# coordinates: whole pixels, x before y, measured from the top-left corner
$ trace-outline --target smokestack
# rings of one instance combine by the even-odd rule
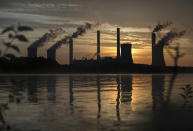
[[[100,31],[98,29],[97,34],[97,60],[100,60]]]
[[[155,60],[155,55],[154,50],[156,49],[154,49],[156,45],[156,36],[154,32],[152,32],[152,65],[156,65],[154,64]]]
[[[37,48],[28,48],[28,57],[35,58],[37,57]]]
[[[54,49],[50,49],[48,50],[47,51],[47,59],[57,60],[56,59],[56,50]]]
[[[73,39],[71,38],[69,42],[69,64],[72,65],[73,63]]]
[[[32,43],[28,48],[28,57],[32,57],[33,58],[37,57],[37,48],[44,45],[45,43],[50,41],[54,39],[59,35],[65,32],[62,28],[57,28],[53,30],[51,30],[47,33],[46,33],[41,37]]]
[[[47,54],[48,58],[52,59],[56,59],[56,50],[62,46],[63,44],[67,44],[70,40],[70,39],[79,37],[80,36],[84,34],[85,32],[86,34],[86,31],[93,28],[94,27],[98,26],[100,24],[96,23],[96,24],[85,23],[85,25],[82,25],[77,28],[76,32],[75,32],[70,36],[66,36],[62,39],[57,42],[52,46],[48,49]],[[72,65],[73,59],[73,41],[69,42],[72,43],[69,47],[70,53],[70,57],[69,55],[70,59],[69,60]]]
[[[152,46],[155,45],[156,41],[156,36],[154,32],[152,32]]]
[[[117,57],[119,60],[120,56],[120,28],[117,28]]]
[[[131,49],[132,45],[130,44],[122,44],[121,47],[121,59],[124,63],[133,64],[132,53]]]

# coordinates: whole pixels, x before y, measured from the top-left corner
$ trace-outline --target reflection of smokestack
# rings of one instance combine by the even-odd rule
[[[37,57],[37,48],[28,48],[28,57],[34,58]]]
[[[56,77],[52,76],[53,77],[47,78],[47,91],[48,95],[46,96],[48,96],[48,100],[51,101],[55,101],[56,99]]]
[[[69,64],[72,65],[73,63],[73,39],[70,39],[69,44]]]
[[[101,76],[97,75],[97,93],[98,107],[98,111],[97,118],[99,119],[101,115],[101,86],[100,88],[101,84],[100,81],[100,77]]]
[[[70,100],[70,104],[69,102],[70,106],[71,113],[74,113],[73,100],[74,100],[73,93],[73,78],[70,74],[69,79],[69,88]]]
[[[35,77],[29,77],[28,80],[28,86],[27,90],[28,96],[28,101],[31,102],[37,103],[38,101],[37,91],[38,85],[38,79]]]
[[[120,58],[120,28],[117,28],[117,58]]]
[[[56,50],[54,49],[50,49],[48,50],[47,51],[47,59],[57,60],[56,59]]]
[[[121,47],[121,57],[122,61],[126,63],[133,64],[132,53],[131,49],[132,45],[130,44],[122,44]]]
[[[116,80],[117,82],[117,92],[116,105],[116,113],[117,119],[120,123],[120,111],[119,107],[120,103],[120,76],[117,76]]]
[[[97,31],[97,60],[100,60],[100,31]]]

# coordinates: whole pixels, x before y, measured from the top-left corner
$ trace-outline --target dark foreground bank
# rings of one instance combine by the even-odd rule
[[[65,65],[61,65],[55,61],[53,60],[43,58],[43,57],[36,58],[18,57],[20,58],[16,58],[9,60],[4,58],[0,58],[0,73],[170,73],[174,72],[174,67],[170,66],[166,67],[155,67],[150,65],[140,64],[136,64],[116,63],[109,62],[105,63],[95,63],[89,64],[91,63],[81,64]],[[181,73],[193,73],[193,67],[178,67],[178,72]]]

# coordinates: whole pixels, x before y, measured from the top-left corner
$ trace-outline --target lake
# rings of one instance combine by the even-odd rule
[[[129,130],[133,131],[145,128],[143,125],[150,120],[150,115],[155,111],[160,109],[161,103],[168,98],[168,95],[172,74],[44,74],[34,75],[0,74],[0,104],[2,105],[7,103],[8,109],[4,109],[2,113],[7,124],[10,125],[11,129],[22,131],[53,131],[76,130]],[[170,103],[176,104],[176,108],[180,108],[183,104],[184,100],[181,95],[183,91],[181,88],[188,84],[193,85],[193,74],[178,74],[173,84],[170,97]],[[2,125],[0,120],[0,126]]]

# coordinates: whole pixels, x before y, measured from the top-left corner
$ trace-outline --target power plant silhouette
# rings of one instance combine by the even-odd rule
[[[101,46],[100,40],[100,36],[101,34],[99,29],[97,32],[97,52],[96,54],[97,58],[96,60],[92,59],[83,59],[77,60],[73,58],[73,39],[74,39],[83,34],[88,30],[92,28],[97,26],[97,24],[93,24],[87,23],[84,25],[82,25],[77,28],[76,32],[74,32],[71,36],[67,36],[61,40],[57,42],[47,50],[47,59],[55,60],[56,62],[56,50],[62,46],[64,44],[69,44],[69,65],[79,65],[100,64],[111,64],[109,63],[133,64],[132,51],[132,44],[128,43],[126,43],[120,44],[120,28],[117,28],[117,54],[116,58],[108,57],[104,57],[102,58],[100,54],[101,52],[100,46]],[[166,35],[157,42],[156,41],[156,34],[162,30],[166,28],[172,24],[171,22],[167,22],[163,24],[158,23],[155,27],[152,32],[152,66],[154,66],[165,67],[164,52],[164,46],[169,45],[173,40],[182,36],[187,32],[185,30],[180,32],[179,32],[172,30],[170,32],[166,33]],[[44,34],[41,38],[28,47],[28,57],[32,57],[33,58],[37,57],[37,48],[43,44],[51,39],[55,39],[58,35],[65,31],[61,30],[63,29],[56,29],[58,30],[53,30],[48,33]]]
[[[121,56],[120,53],[120,28],[117,28],[117,54],[116,58],[109,57],[105,57],[101,58],[100,53],[100,44],[101,46],[100,39],[100,32],[98,29],[97,34],[97,60],[90,59],[80,60],[73,60],[73,64],[78,65],[82,65],[86,64],[84,65],[95,64],[105,64],[116,63],[133,64],[132,51],[131,52],[132,45],[128,43],[126,44],[121,44]],[[70,50],[70,52],[73,52],[73,50]],[[72,59],[71,57],[70,59]]]
[[[164,58],[163,49],[164,48],[163,44],[156,44],[156,35],[153,31],[152,36],[152,66],[163,66],[161,67],[165,66],[165,62]]]
[[[85,25],[87,26],[76,29],[79,30],[72,35],[73,36],[68,36],[64,38],[65,39],[59,41],[54,45],[47,50],[47,59],[57,60],[56,59],[56,51],[62,44],[69,43],[69,63],[70,65],[75,64],[85,64],[110,63],[112,62],[117,63],[133,64],[132,52],[131,47],[132,49],[132,45],[129,43],[125,44],[121,44],[121,47],[120,44],[120,28],[117,28],[117,56],[116,58],[108,57],[101,58],[100,53],[100,44],[101,46],[100,39],[100,32],[98,29],[97,34],[97,51],[96,56],[97,54],[97,59],[95,60],[92,59],[78,60],[73,59],[73,38],[77,38],[80,34],[85,32],[85,28],[87,28],[89,29],[91,25]],[[44,35],[43,37],[36,41],[31,45],[28,48],[28,57],[32,57],[33,58],[37,57],[37,48],[42,44],[40,43],[46,42],[46,39]],[[121,54],[120,51],[120,47],[121,49]],[[53,38],[55,38],[54,36]]]
[[[46,33],[41,37],[29,46],[27,50],[28,50],[28,57],[35,58],[37,57],[37,48],[41,46],[43,46],[43,44],[50,41],[54,39],[59,35],[64,33],[65,31],[61,28],[56,28],[55,30],[51,30],[47,33]]]
[[[164,49],[164,45],[165,46],[169,45],[172,41],[183,36],[186,32],[186,30],[181,31],[179,32],[175,30],[172,30],[167,33],[166,34],[163,38],[161,38],[156,44],[156,33],[161,31],[162,30],[166,28],[172,24],[171,22],[167,22],[163,24],[158,23],[154,29],[152,33],[152,66],[154,66],[165,67],[164,52],[163,53]]]

